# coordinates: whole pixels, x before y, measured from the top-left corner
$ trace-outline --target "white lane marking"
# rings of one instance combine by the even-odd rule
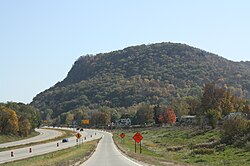
[[[134,164],[138,166],[144,166],[130,159],[122,153],[117,149],[116,145],[114,145],[116,150],[126,159]]]

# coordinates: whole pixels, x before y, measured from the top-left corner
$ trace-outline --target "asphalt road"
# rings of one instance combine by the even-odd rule
[[[40,134],[36,136],[31,138],[18,141],[3,143],[4,144],[0,144],[0,148],[10,147],[14,146],[27,144],[30,143],[42,141],[52,139],[62,135],[62,133],[58,131],[54,130],[40,129],[35,129],[36,131],[40,133]]]
[[[96,150],[92,156],[85,162],[80,166],[141,166],[141,164],[139,164],[124,156],[121,153],[116,147],[114,143],[112,138],[112,134],[105,132],[100,132],[99,130],[98,134],[102,134],[103,136],[102,140],[99,143]]]
[[[0,164],[3,163],[18,160],[28,158],[33,156],[40,155],[55,151],[63,149],[77,145],[76,138],[77,137],[75,137],[68,138],[69,142],[65,143],[60,142],[62,141],[56,141],[48,143],[37,145],[36,145],[29,147],[22,148],[11,150],[0,152]],[[79,142],[82,143],[102,137],[102,134],[97,133],[97,131],[95,135],[95,131],[89,130],[84,130],[81,134],[82,136]],[[13,157],[11,157],[11,152],[13,152]],[[57,147],[57,142],[60,145],[58,146]],[[86,137],[86,140],[83,138]],[[31,151],[30,153],[30,149],[31,147]]]

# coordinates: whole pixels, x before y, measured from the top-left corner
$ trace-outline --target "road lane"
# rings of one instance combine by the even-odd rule
[[[3,163],[14,161],[27,158],[38,155],[46,154],[47,153],[64,149],[77,145],[76,138],[77,137],[70,137],[69,140],[69,142],[65,143],[60,142],[62,141],[55,141],[43,144],[36,145],[29,147],[22,148],[0,152],[0,164]],[[95,132],[91,130],[84,130],[84,132],[81,132],[82,137],[81,138],[79,142],[82,143],[96,139],[100,138],[103,136],[97,132],[95,136]],[[15,157],[11,157],[11,152],[13,152],[14,156]],[[31,147],[32,152],[30,154],[29,150]],[[59,147],[57,147],[57,143],[59,143]],[[84,139],[85,135],[87,139],[86,140]]]
[[[34,137],[30,138],[17,141],[4,143],[2,144],[0,144],[0,148],[13,147],[13,146],[22,145],[30,143],[38,142],[51,139],[61,136],[63,133],[59,131],[54,130],[42,129],[35,129],[36,131],[40,133],[40,134]]]
[[[85,162],[80,166],[142,166],[142,165],[135,162],[122,155],[120,151],[116,148],[116,146],[113,141],[112,136],[112,134],[105,132],[97,132],[103,134],[103,138],[102,139],[99,143],[96,150],[92,156]]]

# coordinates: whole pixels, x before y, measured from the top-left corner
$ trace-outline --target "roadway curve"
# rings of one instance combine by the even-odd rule
[[[11,150],[0,152],[0,164],[4,163],[18,160],[27,158],[52,152],[64,149],[77,145],[76,138],[77,137],[72,137],[68,138],[69,142],[65,143],[60,142],[62,141],[55,141],[43,144],[36,145],[28,147]],[[100,138],[103,136],[102,135],[92,130],[83,130],[85,131],[80,134],[84,137],[81,137],[80,142],[81,143],[82,143],[96,139]],[[13,157],[11,157],[11,152],[13,152]],[[86,140],[83,138],[86,137]],[[69,129],[67,130],[71,130],[73,129]],[[30,153],[30,149],[31,147],[31,151]],[[62,128],[65,129],[67,128]],[[58,144],[59,146],[56,145]]]
[[[101,131],[97,132],[103,135],[103,136],[102,140],[99,143],[96,150],[92,156],[85,162],[81,165],[84,166],[143,166],[140,164],[135,162],[121,154],[121,152],[117,149],[115,144],[114,143],[112,138],[112,134],[111,133],[103,132],[99,132]]]
[[[51,139],[58,137],[62,135],[62,132],[54,130],[42,129],[35,129],[36,131],[40,133],[40,134],[36,136],[31,138],[25,139],[19,141],[9,142],[1,144],[0,143],[0,148],[12,147],[14,146],[27,144],[31,143],[38,142]]]

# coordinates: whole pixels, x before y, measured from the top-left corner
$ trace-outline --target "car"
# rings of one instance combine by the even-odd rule
[[[64,138],[63,140],[62,138],[62,143],[65,143],[70,141],[66,138]]]

